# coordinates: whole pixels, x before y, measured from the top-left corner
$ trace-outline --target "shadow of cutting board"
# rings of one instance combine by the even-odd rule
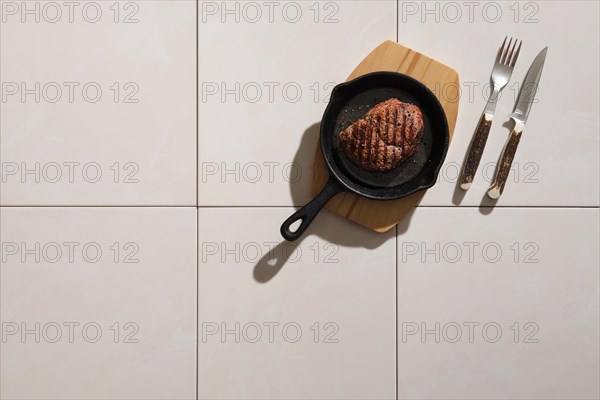
[[[450,140],[452,137],[457,117],[459,102],[459,78],[457,73],[451,68],[417,52],[391,41],[386,41],[373,50],[358,66],[347,79],[350,80],[371,72],[384,71],[399,72],[412,77],[424,83],[437,97],[445,111],[449,126]],[[371,200],[351,193],[340,193],[330,200],[325,207],[338,214],[377,232],[384,232],[389,230],[401,221],[419,202],[426,191],[422,191],[401,199],[386,201]],[[313,195],[316,196],[326,184],[328,177],[328,171],[318,143],[314,165],[313,188]]]

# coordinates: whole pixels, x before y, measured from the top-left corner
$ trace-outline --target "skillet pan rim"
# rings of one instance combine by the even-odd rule
[[[320,146],[323,157],[327,166],[329,176],[328,180],[333,180],[344,187],[344,191],[350,192],[369,199],[381,201],[396,200],[426,189],[433,187],[437,182],[440,171],[444,163],[449,148],[450,136],[448,123],[445,111],[436,95],[423,83],[415,78],[399,72],[387,71],[377,71],[362,75],[349,81],[338,84],[332,90],[328,104],[325,109],[321,122],[320,133]],[[407,189],[399,194],[391,197],[381,196],[389,188],[370,188],[354,181],[335,163],[333,154],[336,150],[332,148],[326,151],[324,138],[332,132],[325,132],[325,128],[323,122],[330,118],[335,118],[337,114],[333,115],[332,112],[336,98],[343,96],[340,92],[346,88],[353,86],[362,81],[385,76],[396,78],[400,77],[405,80],[410,82],[415,85],[424,93],[433,100],[432,103],[437,110],[443,127],[442,137],[443,141],[442,150],[438,163],[429,174],[430,178],[427,182],[420,184],[413,181],[409,181],[404,184],[409,185]],[[328,157],[327,153],[332,153]]]

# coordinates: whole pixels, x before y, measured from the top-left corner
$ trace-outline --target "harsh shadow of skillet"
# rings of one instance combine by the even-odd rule
[[[320,129],[320,122],[316,122],[307,128],[302,136],[300,145],[294,157],[293,164],[302,168],[302,172],[301,179],[296,182],[290,179],[290,190],[293,204],[298,205],[303,205],[311,199],[311,193],[313,177],[313,164],[319,141]]]
[[[323,241],[336,244],[342,247],[361,247],[372,250],[377,248],[390,239],[389,235],[373,232],[353,222],[337,217],[338,221],[334,224],[322,224],[319,220],[322,216],[317,216],[315,220],[300,239],[294,242],[288,242],[284,240],[263,256],[254,267],[253,274],[254,279],[259,283],[266,283],[276,276],[285,265],[290,256],[294,254],[294,249],[302,245],[302,242],[316,237]],[[372,237],[365,242],[365,232]],[[359,230],[363,231],[357,234]]]
[[[358,224],[336,215],[336,224],[324,224],[319,222],[322,216],[318,215],[313,223],[308,228],[301,239],[295,242],[288,242],[284,240],[263,256],[254,267],[253,276],[258,283],[265,283],[271,280],[284,266],[295,248],[301,245],[303,241],[310,237],[318,237],[324,241],[337,244],[343,247],[362,247],[368,249],[375,249],[390,239],[388,235],[374,232]],[[320,130],[320,123],[315,123],[305,130],[300,146],[294,159],[295,165],[312,165],[316,153]],[[302,185],[290,181],[290,190],[294,204],[301,206],[310,200],[313,169],[303,171],[303,177],[311,183],[306,188],[306,182]],[[365,234],[369,236],[369,240],[365,241]],[[324,209],[320,213],[327,213],[328,211]],[[411,219],[408,215],[406,220]]]

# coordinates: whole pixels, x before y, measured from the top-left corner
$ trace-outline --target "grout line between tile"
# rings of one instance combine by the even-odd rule
[[[196,86],[196,103],[195,107],[196,115],[196,175],[195,179],[196,219],[196,237],[195,241],[196,251],[196,308],[195,312],[196,326],[195,368],[195,398],[198,399],[199,395],[199,379],[198,375],[199,365],[199,286],[199,262],[200,258],[199,241],[199,168],[199,46],[199,26],[198,15],[199,11],[198,6],[198,0],[195,0],[195,15],[196,25],[195,36]]]
[[[195,18],[196,22],[195,39],[195,51],[196,73],[195,79],[196,85],[196,103],[195,107],[196,117],[196,141],[195,145],[196,151],[196,165],[195,188],[196,188],[195,195],[195,202],[196,206],[199,206],[199,185],[198,181],[199,175],[199,47],[198,49],[199,41],[199,32],[198,11],[199,13],[198,4],[198,0],[195,0]]]
[[[55,208],[199,208],[194,205],[4,205],[0,207],[1,208]]]
[[[303,206],[289,205],[280,206],[242,205],[163,205],[28,205],[0,205],[0,208],[189,208],[208,209],[215,208],[219,209],[226,208],[238,208],[245,209],[249,208],[276,209],[282,209],[299,208]],[[460,209],[471,209],[475,208],[482,209],[488,209],[492,208],[501,209],[599,209],[600,206],[468,206],[441,205],[437,206],[416,206],[417,209],[435,208]]]
[[[399,4],[400,0],[397,0],[396,3],[396,43],[400,42],[399,41]]]

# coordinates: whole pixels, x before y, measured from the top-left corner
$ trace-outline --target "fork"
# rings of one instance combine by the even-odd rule
[[[496,106],[501,90],[506,86],[510,79],[521,48],[522,41],[517,45],[518,39],[510,39],[506,46],[506,36],[497,55],[491,75],[492,87],[492,92],[489,98],[484,111],[477,126],[476,130],[471,142],[460,178],[460,187],[464,190],[468,190],[472,183],[481,159],[482,155],[490,130]]]

